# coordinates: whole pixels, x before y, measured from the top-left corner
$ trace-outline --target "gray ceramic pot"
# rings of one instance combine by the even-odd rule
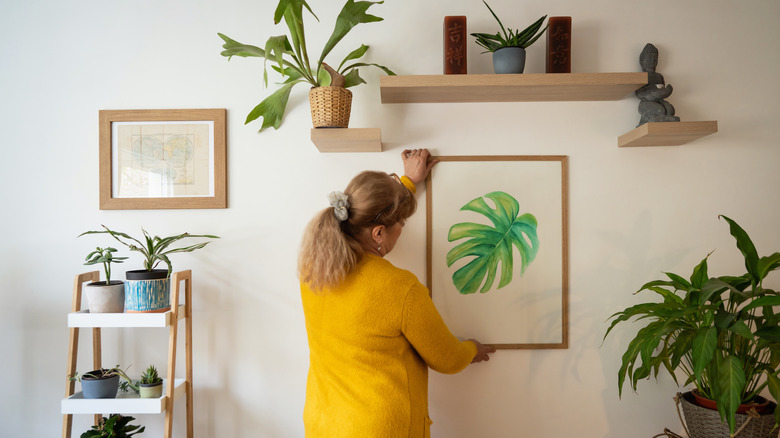
[[[125,286],[123,281],[112,281],[108,286],[103,282],[94,282],[87,285],[85,289],[88,307],[90,313],[123,313],[125,300]]]
[[[523,73],[525,64],[526,52],[524,48],[518,47],[504,47],[493,52],[493,58],[494,72],[498,74],[518,74]]]
[[[83,396],[88,399],[111,398],[115,398],[118,391],[119,379],[119,375],[114,375],[110,377],[96,379],[83,376],[81,378],[81,383]],[[86,374],[100,375],[100,371],[96,370]]]

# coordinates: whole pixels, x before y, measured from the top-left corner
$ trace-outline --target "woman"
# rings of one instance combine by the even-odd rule
[[[424,180],[435,163],[426,149],[403,150],[404,176],[400,178],[381,172],[366,171],[354,177],[344,192],[332,192],[329,198],[332,204],[313,219],[304,234],[299,262],[299,276],[310,351],[310,362],[304,418],[306,436],[310,438],[335,437],[429,437],[431,424],[427,410],[428,367],[443,373],[457,373],[471,363],[490,359],[487,354],[496,351],[474,340],[460,341],[451,334],[435,308],[428,291],[412,273],[395,267],[382,258],[393,249],[406,221],[416,210],[415,186]]]

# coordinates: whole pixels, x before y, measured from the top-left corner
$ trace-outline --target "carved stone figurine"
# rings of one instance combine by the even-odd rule
[[[647,43],[639,57],[640,65],[643,71],[648,73],[648,84],[635,91],[636,96],[640,99],[638,110],[641,117],[638,126],[648,122],[677,122],[681,119],[674,115],[675,111],[674,107],[664,99],[671,95],[674,87],[665,84],[663,76],[655,71],[658,60],[658,50],[653,44]]]

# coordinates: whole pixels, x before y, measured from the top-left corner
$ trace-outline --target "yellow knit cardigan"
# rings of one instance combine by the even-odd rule
[[[429,437],[431,421],[428,417],[428,367],[443,373],[456,373],[465,368],[477,354],[476,344],[468,341],[460,341],[452,335],[435,308],[427,290],[412,273],[398,268],[378,256],[366,254],[355,268],[338,288],[315,294],[305,284],[301,285],[302,298],[310,351],[310,363],[304,412],[306,438],[364,438]]]

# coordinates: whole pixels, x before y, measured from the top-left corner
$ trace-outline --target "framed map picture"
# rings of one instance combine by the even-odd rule
[[[100,209],[128,209],[227,208],[226,173],[226,109],[183,109],[179,110],[103,110],[99,111],[100,127]]]
[[[434,303],[449,327],[456,336],[476,339],[499,349],[568,348],[568,222],[567,218],[568,172],[566,156],[442,156],[427,179],[427,281]]]

